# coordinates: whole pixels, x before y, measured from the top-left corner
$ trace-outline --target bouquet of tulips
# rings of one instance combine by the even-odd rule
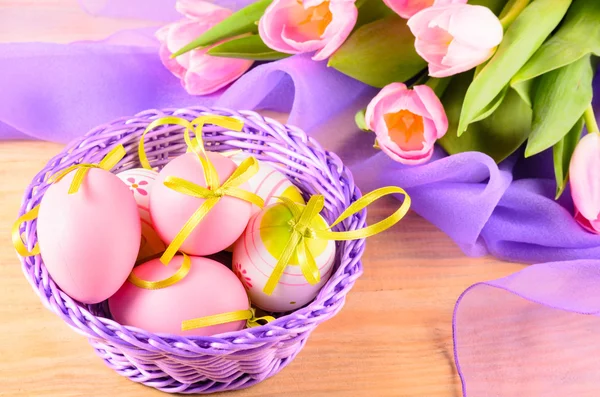
[[[570,175],[577,220],[588,230],[600,233],[600,184],[591,182],[589,169],[600,169],[600,136],[591,105],[593,92],[592,83],[597,58],[600,54],[600,1],[588,0],[372,0],[259,0],[236,12],[202,1],[180,0],[176,8],[187,17],[158,31],[163,62],[182,82],[189,94],[202,95],[213,93],[238,78],[256,62],[274,61],[295,54],[310,53],[314,62],[327,62],[328,66],[369,85],[382,89],[366,108],[355,116],[359,128],[376,133],[375,145],[394,160],[404,164],[420,164],[430,160],[436,142],[450,154],[469,151],[483,152],[499,163],[525,145],[524,156],[530,157],[548,149],[553,149],[558,199],[567,185]]]

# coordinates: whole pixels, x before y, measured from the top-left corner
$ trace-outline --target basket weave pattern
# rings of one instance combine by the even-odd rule
[[[48,274],[40,256],[21,258],[24,273],[46,307],[58,315],[74,330],[87,337],[99,356],[114,370],[136,382],[170,393],[208,393],[249,387],[275,374],[288,364],[302,348],[308,337],[318,324],[334,316],[343,306],[346,295],[362,272],[361,256],[366,242],[362,239],[337,243],[335,272],[312,303],[267,325],[212,337],[186,337],[156,334],[121,325],[112,320],[106,302],[95,305],[84,305],[73,300],[59,289]],[[49,184],[49,176],[75,163],[97,163],[114,145],[123,144],[129,154],[114,168],[113,173],[140,166],[137,155],[138,142],[146,127],[157,118],[173,115],[191,120],[203,114],[215,114],[236,117],[244,121],[243,131],[236,132],[213,126],[204,126],[204,139],[207,150],[216,151],[243,150],[266,162],[283,172],[308,195],[318,193],[325,196],[326,204],[323,214],[330,223],[352,202],[360,197],[360,191],[355,187],[352,176],[336,155],[324,150],[301,130],[248,111],[237,112],[220,108],[195,107],[186,109],[151,110],[98,127],[71,143],[36,176],[26,191],[21,215],[38,204]],[[151,164],[160,167],[186,150],[182,126],[157,127],[146,135],[145,148]],[[335,230],[354,230],[365,226],[366,214],[364,210],[336,226]],[[36,242],[36,220],[25,224],[23,240],[30,250]]]

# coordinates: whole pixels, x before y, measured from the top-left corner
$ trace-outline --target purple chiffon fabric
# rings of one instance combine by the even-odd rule
[[[412,195],[415,211],[449,235],[467,255],[476,256],[491,254],[503,259],[538,264],[505,278],[473,285],[459,299],[455,309],[454,328],[456,361],[463,383],[464,395],[469,397],[562,396],[597,396],[600,390],[600,260],[600,237],[586,232],[573,219],[573,206],[568,190],[558,202],[553,199],[555,187],[551,151],[527,160],[518,152],[498,166],[491,158],[481,153],[465,153],[448,156],[439,147],[429,164],[409,167],[393,162],[384,154],[372,148],[373,135],[359,131],[354,125],[354,113],[365,106],[377,91],[329,68],[325,62],[312,62],[308,56],[297,56],[257,66],[222,92],[206,97],[193,97],[186,94],[179,82],[161,65],[151,31],[123,31],[101,42],[82,42],[66,45],[33,43],[0,45],[0,139],[31,138],[65,142],[99,124],[149,108],[180,107],[195,105],[216,105],[240,109],[266,109],[290,113],[289,122],[304,129],[349,164],[360,187],[369,190],[386,185],[400,185]],[[170,21],[178,16],[172,12],[174,1],[81,1],[85,8],[98,15]],[[247,0],[218,2],[233,8],[248,4]],[[600,79],[596,79],[595,91],[600,97]]]

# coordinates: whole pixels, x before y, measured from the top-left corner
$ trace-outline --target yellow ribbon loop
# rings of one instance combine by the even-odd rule
[[[267,316],[256,318],[254,307],[249,309],[219,314],[183,321],[181,325],[181,330],[185,331],[233,322],[246,320],[246,326],[249,328],[260,326],[275,320],[275,318],[271,316]]]
[[[32,250],[30,252],[23,242],[20,231],[20,227],[22,223],[33,220],[37,218],[39,209],[39,205],[34,207],[34,208],[17,219],[12,228],[12,241],[15,248],[18,254],[23,257],[26,257],[38,255],[40,251],[39,248],[39,244],[36,243]]]
[[[324,207],[324,197],[320,195],[312,196],[307,205],[302,209],[294,202],[284,197],[279,198],[293,214],[294,218],[292,234],[289,239],[263,290],[268,295],[272,294],[295,251],[304,277],[312,286],[320,281],[320,272],[307,244],[305,239],[316,239],[340,241],[366,238],[382,232],[399,222],[407,213],[411,204],[411,200],[408,194],[401,188],[394,186],[389,186],[372,191],[354,202],[334,221],[328,229],[315,229],[311,227],[312,221]],[[329,230],[351,216],[357,213],[380,198],[393,194],[399,194],[404,195],[403,203],[393,214],[381,221],[361,229],[343,232],[336,232]]]
[[[334,232],[330,230],[314,230],[315,234],[315,238],[340,241],[367,238],[380,233],[388,229],[403,219],[409,210],[411,205],[411,198],[402,188],[394,186],[389,186],[378,189],[366,194],[351,205],[331,224],[330,229],[368,206],[377,200],[386,196],[394,194],[400,194],[404,196],[403,204],[392,214],[383,220],[374,224],[361,229],[343,232]]]
[[[166,125],[178,125],[186,127],[186,132],[188,128],[192,128],[192,126],[188,120],[178,117],[172,116],[167,117],[163,117],[156,120],[149,124],[143,133],[140,139],[138,147],[138,155],[140,163],[144,169],[152,170],[152,166],[150,164],[145,151],[145,137],[147,133],[159,126]]]
[[[145,138],[147,133],[160,126],[167,125],[179,125],[185,127],[184,138],[189,149],[199,154],[205,154],[205,152],[202,135],[202,129],[205,124],[213,124],[236,131],[241,131],[244,125],[242,121],[231,117],[212,115],[201,116],[191,121],[175,116],[162,117],[154,121],[148,125],[141,137],[138,148],[138,155],[140,163],[143,168],[151,170],[152,168],[145,151]],[[191,139],[189,134],[194,129],[194,125],[197,125],[194,141]]]
[[[202,129],[205,124],[211,124],[238,131],[243,128],[243,122],[234,118],[215,115],[205,115],[190,121],[177,117],[167,117],[156,120],[147,127],[141,138],[138,150],[141,164],[146,168],[151,168],[144,149],[144,136],[152,129],[162,125],[173,124],[185,127],[184,138],[189,150],[196,153],[201,164],[206,182],[206,188],[177,177],[170,176],[165,179],[164,185],[171,189],[183,194],[205,200],[201,205],[187,221],[163,254],[160,259],[163,264],[168,264],[184,242],[207,214],[219,201],[224,196],[231,196],[254,204],[262,208],[264,204],[264,200],[255,194],[246,191],[238,187],[258,172],[259,168],[257,160],[252,157],[245,159],[228,179],[221,185],[217,171],[208,157],[203,144]],[[193,129],[195,133],[195,139],[190,138],[190,134]]]
[[[56,173],[49,178],[49,183],[55,183],[59,181],[72,171],[77,170],[68,191],[68,195],[77,193],[84,181],[88,171],[92,168],[97,168],[109,171],[126,155],[126,151],[123,145],[117,145],[97,164],[89,164],[85,163],[72,165]],[[39,255],[39,247],[37,243],[31,251],[28,250],[22,240],[20,229],[22,223],[36,219],[39,211],[39,204],[31,210],[16,220],[12,228],[12,239],[13,245],[20,256],[25,257]]]
[[[90,168],[97,168],[109,171],[118,164],[118,162],[127,154],[125,149],[122,144],[118,145],[105,155],[103,159],[97,164],[89,164],[85,163],[72,165],[50,177],[49,182],[54,183],[59,181],[74,170],[78,170],[77,171],[71,183],[68,194],[72,194],[77,193],[82,184]]]
[[[142,279],[138,277],[134,274],[135,269],[129,274],[128,281],[134,285],[140,288],[151,290],[156,290],[166,288],[175,284],[183,279],[189,273],[191,266],[191,260],[187,255],[183,253],[183,261],[181,266],[175,274],[165,279],[158,281],[147,281]]]

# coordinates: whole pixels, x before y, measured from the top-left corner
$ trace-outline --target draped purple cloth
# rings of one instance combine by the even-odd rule
[[[508,277],[471,286],[458,300],[453,323],[456,361],[463,384],[464,395],[469,397],[564,396],[598,396],[600,386],[600,259],[600,237],[586,232],[573,221],[573,206],[568,190],[557,203],[553,198],[555,186],[550,151],[525,161],[519,152],[499,165],[483,153],[466,153],[448,156],[439,147],[429,164],[409,167],[393,162],[384,154],[372,148],[373,136],[357,130],[352,116],[376,94],[375,90],[304,56],[297,56],[255,67],[227,89],[207,97],[192,97],[185,92],[178,81],[160,63],[150,29],[119,32],[101,42],[80,42],[67,45],[34,43],[0,44],[0,140],[29,138],[66,142],[99,124],[149,108],[176,107],[204,104],[243,109],[266,109],[290,113],[290,123],[305,129],[326,147],[338,153],[352,169],[359,186],[366,191],[385,185],[403,186],[412,197],[415,211],[449,235],[467,255],[476,256],[491,254],[503,259],[537,264]],[[86,0],[81,3],[88,11],[99,15],[167,21],[178,17],[173,10],[174,0]],[[250,1],[223,0],[218,3],[233,8],[242,6]],[[596,78],[595,92],[600,94],[600,78]]]

